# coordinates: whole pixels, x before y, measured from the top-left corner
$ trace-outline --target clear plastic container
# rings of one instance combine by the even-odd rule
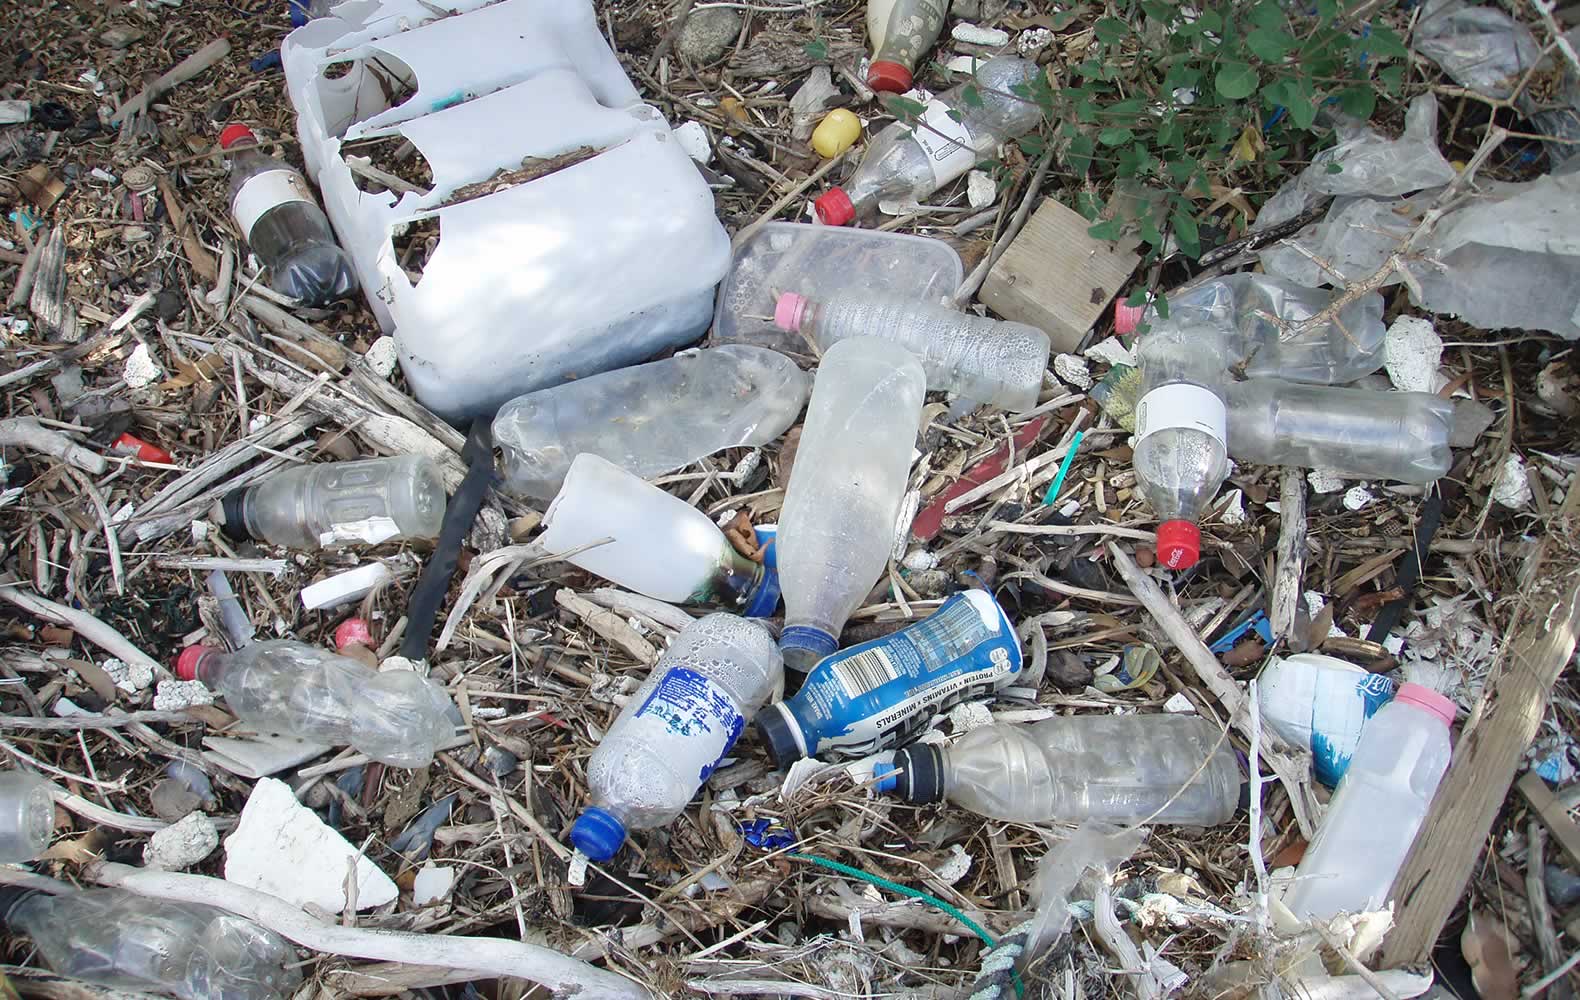
[[[54,824],[54,806],[49,783],[36,775],[18,770],[0,772],[0,865],[33,860],[47,849],[51,841]]]
[[[1302,652],[1285,658],[1274,657],[1258,676],[1257,695],[1263,720],[1292,745],[1310,749],[1315,776],[1328,787],[1335,787],[1346,771],[1367,721],[1395,695],[1396,685],[1392,680],[1335,657]]]
[[[193,646],[181,651],[175,671],[182,680],[198,680],[224,697],[231,712],[250,728],[332,746],[348,746],[382,763],[409,768],[427,766],[439,746],[453,737],[460,718],[444,689],[411,670],[375,671],[357,660],[291,639],[257,642],[229,655],[211,647]]]
[[[231,213],[246,242],[269,272],[269,282],[275,290],[310,305],[322,305],[351,295],[358,288],[351,262],[339,246],[325,214],[319,206],[302,174],[282,161],[260,152],[255,135],[243,125],[232,125],[223,130],[219,145],[229,153]]]
[[[878,790],[895,791],[914,804],[949,802],[1000,822],[1084,824],[1088,819],[1128,825],[1139,822],[1210,826],[1230,821],[1238,807],[1242,777],[1234,752],[1216,725],[1194,715],[1157,715],[1083,715],[1051,718],[1031,725],[995,724],[973,730],[948,747],[916,744],[897,753],[892,767],[878,766],[887,776]]]
[[[1228,375],[1220,338],[1214,329],[1168,324],[1143,336],[1138,347],[1142,395],[1137,405],[1133,466],[1140,490],[1159,519],[1156,549],[1161,566],[1181,570],[1195,564],[1200,554],[1200,536],[1197,521],[1216,494],[1227,473],[1226,427],[1227,415],[1223,394]]]
[[[860,165],[846,184],[831,189],[815,200],[819,220],[828,225],[846,225],[860,218],[870,218],[884,202],[901,203],[921,199],[969,171],[984,159],[994,159],[999,144],[1032,131],[1043,117],[1039,104],[1025,93],[1041,71],[1033,62],[1006,55],[981,62],[973,78],[931,99],[916,122],[896,121],[875,135]],[[969,87],[973,96],[969,100],[963,95]]]
[[[944,241],[915,235],[774,221],[750,236],[736,249],[732,266],[720,289],[711,343],[748,343],[798,355],[812,354],[803,337],[783,332],[774,325],[775,306],[782,292],[796,292],[816,300],[875,294],[892,294],[943,305],[962,283],[963,267],[958,253]]]
[[[1283,900],[1298,919],[1326,920],[1338,914],[1375,911],[1387,904],[1392,884],[1407,856],[1451,758],[1450,728],[1456,712],[1453,702],[1428,688],[1408,682],[1400,686],[1392,702],[1380,708],[1364,728],[1349,765]]]
[[[28,936],[46,966],[59,975],[119,990],[168,994],[187,1000],[286,1000],[302,982],[295,949],[285,938],[244,918],[207,905],[154,899],[111,887],[54,895],[8,890],[0,900],[0,923]]]
[[[408,456],[304,465],[229,493],[213,513],[228,535],[238,540],[251,539],[291,548],[316,549],[352,543],[374,544],[401,539],[431,540],[438,538],[446,507],[446,495],[438,467],[425,456]]]
[[[848,337],[868,336],[890,341],[906,348],[921,361],[930,390],[954,393],[966,399],[1018,412],[1036,407],[1048,363],[1050,340],[1046,333],[1028,325],[982,317],[927,302],[888,295],[862,295],[815,301],[793,292],[784,293],[775,307],[776,325],[812,338],[822,350]]]
[[[789,429],[806,402],[810,380],[791,359],[769,350],[738,344],[697,351],[688,351],[660,361],[592,376],[518,397],[503,406],[493,422],[494,442],[504,450],[505,489],[539,500],[551,500],[560,488],[573,459],[584,453],[596,454],[643,478],[670,472],[727,447],[765,445]]]
[[[767,560],[759,564],[739,554],[717,525],[695,507],[594,454],[584,453],[573,461],[563,487],[547,511],[539,542],[549,553],[564,554],[568,562],[637,593],[668,602],[722,606],[756,618],[772,613],[779,597],[778,581]]]
[[[869,40],[873,53],[867,76],[867,84],[875,91],[901,93],[911,90],[914,70],[937,40],[947,15],[950,0],[868,0],[866,21]]]
[[[1429,393],[1381,391],[1297,384],[1274,379],[1254,379],[1227,386],[1228,452],[1235,460],[1259,464],[1322,468],[1358,478],[1428,485],[1446,474],[1453,460],[1449,442],[1454,420],[1453,402]]]
[[[634,693],[587,763],[587,777],[592,803],[575,821],[570,837],[575,846],[594,861],[608,860],[619,850],[629,830],[661,827],[675,820],[730,750],[746,724],[783,680],[783,662],[770,634],[759,623],[719,612],[698,620],[679,633],[643,685]]]
[[[896,531],[925,394],[925,377],[917,359],[900,346],[868,336],[840,341],[825,353],[816,375],[808,411],[779,522],[778,565],[786,612],[781,644],[788,667],[804,673],[837,647],[837,636],[884,570]]]

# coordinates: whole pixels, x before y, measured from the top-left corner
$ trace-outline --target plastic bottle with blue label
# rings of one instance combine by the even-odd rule
[[[1273,659],[1261,674],[1256,685],[1262,718],[1281,736],[1295,746],[1310,747],[1315,775],[1326,786],[1335,787],[1346,771],[1368,719],[1393,698],[1397,687],[1390,679],[1334,657],[1307,653]]]
[[[933,713],[960,702],[985,695],[1021,676],[1022,656],[1013,627],[1001,607],[987,591],[973,590],[951,596],[933,615],[888,636],[834,653],[817,664],[793,698],[773,704],[753,722],[780,767],[809,755],[862,756],[899,745],[926,725]]]
[[[596,862],[613,858],[631,830],[661,827],[676,819],[741,735],[747,721],[765,704],[783,677],[783,660],[770,634],[758,622],[717,612],[694,622],[678,635],[604,737],[588,762],[586,775],[593,803],[574,822],[570,838],[577,849]]]

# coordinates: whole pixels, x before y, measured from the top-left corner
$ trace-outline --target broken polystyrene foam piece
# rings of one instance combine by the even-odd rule
[[[1016,39],[1017,50],[1022,58],[1033,59],[1052,43],[1054,36],[1053,30],[1042,27],[1034,27],[1023,31]]]
[[[398,347],[394,338],[389,336],[381,336],[376,339],[363,356],[363,361],[376,376],[387,379],[393,375],[398,362]]]
[[[194,811],[175,823],[154,833],[144,850],[144,865],[151,869],[169,871],[182,871],[204,860],[219,846],[220,840],[218,832],[212,819],[202,812]]]
[[[1327,494],[1337,492],[1345,488],[1345,480],[1331,469],[1318,469],[1308,471],[1307,479],[1313,491],[1320,494]]]
[[[1375,499],[1372,493],[1363,486],[1355,486],[1346,491],[1343,500],[1343,504],[1348,511],[1361,511]]]
[[[1244,507],[1244,495],[1242,490],[1236,489],[1231,492],[1228,500],[1219,516],[1219,521],[1226,526],[1236,526],[1246,524],[1247,517]]]
[[[1183,692],[1175,692],[1164,704],[1163,709],[1169,713],[1182,714],[1195,714],[1195,706]]]
[[[225,880],[273,895],[299,907],[311,905],[330,913],[340,913],[347,905],[345,885],[350,864],[355,864],[356,907],[359,911],[386,904],[399,896],[395,883],[343,837],[297,801],[288,784],[271,778],[258,779],[241,813],[236,829],[225,839]]]
[[[1432,972],[1418,973],[1403,970],[1380,970],[1372,974],[1378,985],[1359,975],[1306,975],[1288,982],[1289,995],[1299,996],[1304,1000],[1371,1000],[1379,995],[1379,989],[1386,989],[1399,1000],[1411,1000],[1424,994],[1431,988],[1434,978]]]
[[[1133,367],[1138,363],[1134,350],[1125,346],[1117,337],[1110,337],[1082,351],[1085,358],[1106,362],[1111,365],[1125,365]]]
[[[152,707],[158,711],[177,711],[191,707],[209,705],[213,703],[213,695],[201,681],[161,680],[157,685]]]
[[[413,905],[422,906],[441,901],[448,897],[453,887],[455,879],[455,869],[448,866],[441,866],[429,862],[418,871],[413,880]]]
[[[247,738],[218,736],[204,736],[205,758],[226,770],[244,777],[255,779],[299,766],[327,752],[330,746],[272,734],[257,734]]]
[[[967,196],[970,207],[974,209],[983,209],[993,204],[998,197],[998,184],[992,176],[984,170],[973,169],[967,175]]]
[[[813,778],[825,772],[840,766],[811,758],[803,758],[792,763],[785,773],[779,792],[782,801],[788,801],[805,785]]]
[[[1529,506],[1533,499],[1533,493],[1522,456],[1511,454],[1506,458],[1498,479],[1492,488],[1492,498],[1501,505],[1510,509],[1519,510]]]
[[[958,882],[968,874],[974,859],[958,844],[952,844],[950,848],[950,856],[941,863],[935,866],[934,873],[940,881],[947,885],[953,885]]]
[[[705,165],[710,162],[714,154],[708,131],[701,123],[689,120],[674,130],[674,134],[681,147],[694,162]]]
[[[1009,33],[1000,29],[986,28],[966,22],[956,22],[951,29],[951,37],[960,43],[987,46],[1002,46],[1008,44],[1010,38]]]
[[[962,74],[972,74],[981,64],[982,60],[978,57],[966,55],[957,55],[950,58],[945,64],[945,69],[951,73]]]
[[[120,690],[130,693],[135,693],[143,690],[153,683],[154,675],[151,666],[144,663],[129,664],[119,659],[108,659],[101,664],[102,668]]]
[[[978,702],[968,702],[956,706],[949,711],[948,716],[954,733],[961,734],[991,725],[994,721],[992,713],[985,704]]]
[[[374,562],[330,577],[303,588],[300,594],[304,609],[311,610],[336,607],[365,597],[377,587],[393,579],[393,574],[385,564]]]
[[[161,378],[162,370],[157,362],[152,356],[147,345],[139,343],[125,363],[122,373],[122,377],[130,388],[136,390],[145,388]]]
[[[1054,358],[1053,369],[1058,378],[1070,385],[1083,391],[1091,389],[1095,382],[1085,359],[1077,355],[1061,353]]]
[[[924,549],[919,548],[907,553],[902,563],[903,567],[909,570],[919,572],[934,569],[939,565],[939,556]]]
[[[1387,329],[1384,342],[1385,369],[1396,388],[1405,391],[1434,392],[1441,388],[1439,369],[1443,348],[1443,343],[1430,320],[1404,315],[1398,317]]]

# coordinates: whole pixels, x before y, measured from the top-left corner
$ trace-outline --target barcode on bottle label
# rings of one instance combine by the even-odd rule
[[[856,654],[833,666],[833,672],[840,683],[847,698],[855,699],[900,676],[886,652],[880,648],[874,648]]]
[[[302,202],[313,203],[313,197],[303,178],[293,170],[283,168],[264,171],[247,180],[236,193],[232,206],[232,214],[245,239],[250,242],[252,229],[261,216],[278,205],[290,202]]]

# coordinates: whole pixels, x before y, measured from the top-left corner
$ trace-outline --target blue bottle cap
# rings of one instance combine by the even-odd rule
[[[595,807],[588,807],[574,822],[570,838],[574,846],[594,861],[603,862],[613,858],[623,844],[627,834],[623,823],[608,811]]]
[[[776,526],[767,528],[759,527],[754,529],[757,542],[763,548],[763,573],[757,584],[747,596],[747,601],[743,611],[744,616],[750,618],[762,618],[771,617],[777,608],[781,595],[780,583],[777,569]]]
[[[873,786],[878,793],[890,793],[896,790],[898,785],[897,768],[893,763],[885,762],[875,763],[873,770],[874,776],[879,779]]]
[[[809,626],[787,626],[782,631],[779,646],[784,655],[787,667],[807,674],[820,661],[837,650],[838,644],[836,638],[824,630]]]

